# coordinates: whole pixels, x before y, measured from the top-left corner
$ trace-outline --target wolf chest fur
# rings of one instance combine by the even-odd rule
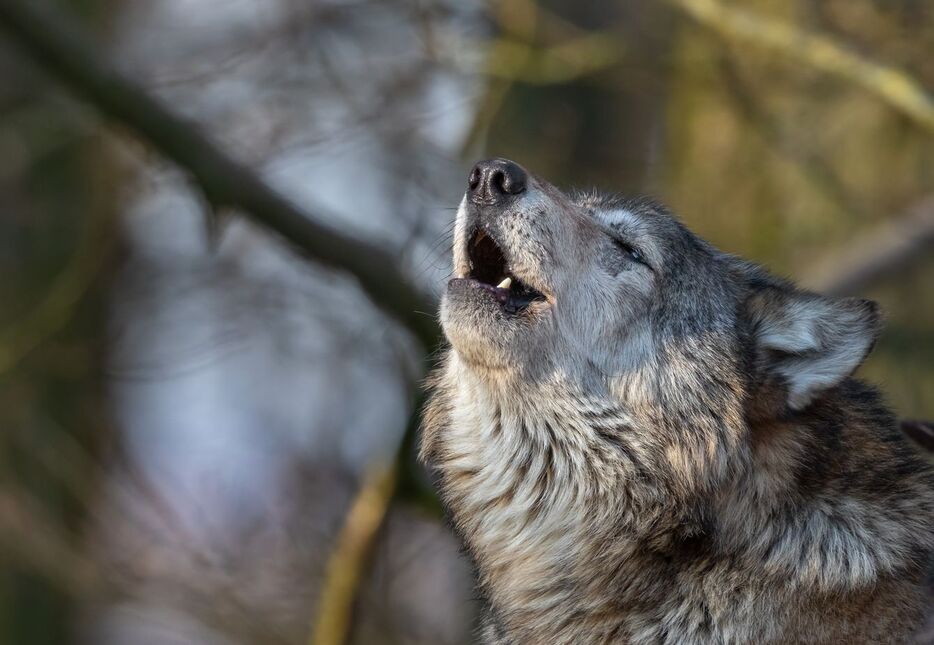
[[[798,288],[747,262],[719,251],[687,230],[667,209],[649,200],[566,194],[506,159],[477,163],[456,218],[453,274],[442,300],[441,319],[450,347],[430,381],[422,435],[422,457],[435,471],[443,502],[477,569],[478,586],[486,606],[482,638],[484,643],[908,643],[923,621],[928,602],[923,579],[934,549],[934,474],[907,443],[876,391],[850,377],[872,347],[881,327],[879,309],[868,300],[827,298]]]

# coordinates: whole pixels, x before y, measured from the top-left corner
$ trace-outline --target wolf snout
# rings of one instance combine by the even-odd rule
[[[472,169],[468,178],[468,196],[473,203],[485,206],[502,204],[526,191],[527,181],[527,173],[517,164],[507,159],[491,159],[478,162]]]

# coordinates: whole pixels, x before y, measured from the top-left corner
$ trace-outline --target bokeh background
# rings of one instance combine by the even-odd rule
[[[432,303],[448,274],[451,223],[472,160],[505,155],[562,186],[656,195],[710,241],[814,288],[873,297],[888,311],[888,327],[861,375],[880,384],[901,417],[934,418],[934,19],[934,4],[926,0],[501,0],[0,0],[0,643],[205,644],[454,644],[471,642],[476,605],[468,567],[412,454],[419,381],[431,356]],[[426,323],[416,333],[375,305],[352,274],[326,264],[203,186],[154,141],[59,80],[22,41],[16,6],[50,9],[42,15],[88,42],[101,62],[158,99],[318,223],[363,243],[386,268],[385,284],[370,279],[370,293],[393,293],[398,274],[424,298]],[[30,31],[50,26],[30,18]]]

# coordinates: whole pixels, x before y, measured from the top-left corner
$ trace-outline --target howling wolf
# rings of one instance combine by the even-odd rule
[[[443,502],[475,565],[485,609],[482,641],[489,644],[690,643],[907,643],[922,624],[927,604],[925,574],[934,552],[934,470],[914,452],[875,389],[850,377],[873,346],[882,325],[878,307],[868,300],[826,297],[801,289],[699,239],[662,206],[650,200],[564,193],[510,161],[497,159],[476,164],[457,215],[452,278],[443,297],[440,317],[450,348],[430,380],[422,434],[421,457],[435,470]]]

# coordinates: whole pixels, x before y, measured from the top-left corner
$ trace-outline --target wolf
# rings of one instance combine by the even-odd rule
[[[441,300],[440,319],[449,346],[429,379],[419,455],[433,470],[444,506],[476,569],[478,590],[485,606],[480,639],[486,644],[695,643],[909,643],[923,622],[929,601],[925,579],[934,551],[934,473],[899,431],[898,423],[875,389],[851,377],[881,332],[881,310],[870,300],[822,297],[716,248],[691,232],[665,207],[649,199],[563,192],[510,160],[492,159],[474,166],[455,223],[452,277]]]

